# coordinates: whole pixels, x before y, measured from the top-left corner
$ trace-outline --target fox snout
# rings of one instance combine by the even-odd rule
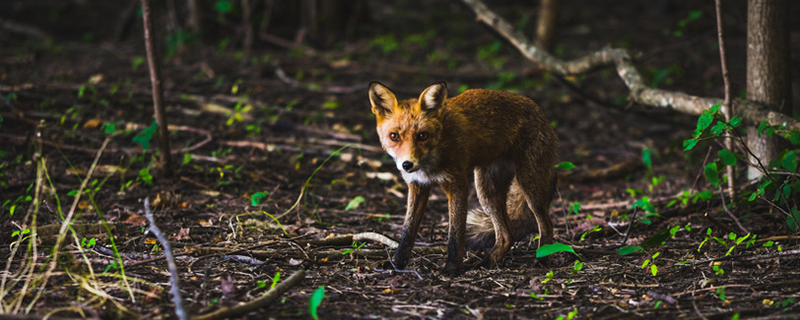
[[[413,161],[412,159],[396,159],[396,163],[398,168],[402,173],[404,171],[408,173],[412,173],[420,169],[420,167],[417,161]]]

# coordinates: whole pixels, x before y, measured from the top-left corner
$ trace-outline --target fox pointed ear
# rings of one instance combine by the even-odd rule
[[[384,116],[389,113],[391,113],[394,109],[398,107],[398,102],[394,94],[384,85],[376,81],[370,82],[369,93],[369,97],[373,114],[377,116]]]
[[[424,111],[431,111],[443,106],[444,103],[447,97],[447,87],[446,83],[442,81],[443,82],[437,82],[431,85],[423,91],[419,98],[420,108]]]

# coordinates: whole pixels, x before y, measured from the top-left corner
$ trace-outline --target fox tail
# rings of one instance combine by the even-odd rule
[[[529,207],[522,190],[515,178],[509,190],[506,211],[509,217],[510,229],[514,241],[520,241],[526,236],[537,230],[537,224],[535,216]],[[490,218],[481,206],[469,211],[467,217],[467,229],[466,242],[468,247],[472,249],[485,249],[492,248],[495,243],[495,235],[494,226]],[[549,202],[546,207],[549,208]]]

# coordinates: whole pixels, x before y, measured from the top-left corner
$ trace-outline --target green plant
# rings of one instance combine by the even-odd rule
[[[346,255],[351,253],[359,249],[364,245],[367,243],[365,242],[359,244],[355,241],[354,240],[351,246],[353,247],[342,252],[342,255]]]
[[[396,50],[400,45],[396,37],[393,33],[383,35],[375,38],[370,42],[369,47],[377,47],[381,49],[385,55]]]
[[[583,264],[580,260],[575,260],[573,266],[572,270],[572,274],[576,274],[583,269],[584,265]]]
[[[693,10],[689,12],[687,17],[679,21],[675,30],[664,29],[663,32],[666,35],[670,35],[677,38],[683,36],[687,26],[691,23],[700,19],[703,14],[703,10]]]
[[[276,272],[275,276],[273,277],[272,282],[270,286],[270,289],[274,288],[280,280],[281,276],[280,272]]]
[[[723,275],[724,273],[724,271],[721,266],[721,262],[714,262],[712,265],[712,269],[715,273],[715,275]]]
[[[549,270],[546,274],[545,279],[540,282],[543,284],[545,284],[550,281],[554,278],[554,274],[553,270]]]
[[[314,319],[317,320],[319,319],[318,314],[318,308],[322,301],[324,297],[325,286],[321,286],[313,292],[310,298],[309,303],[309,312]]]
[[[234,110],[228,113],[229,117],[225,125],[230,126],[235,122],[241,123],[243,120],[243,114],[246,114],[252,110],[253,106],[249,104],[245,105],[241,102],[237,102],[234,108]],[[236,86],[233,87],[236,88]]]
[[[646,259],[643,263],[641,267],[643,269],[647,267],[649,264],[652,276],[656,276],[658,272],[658,268],[656,264],[655,265],[655,260],[660,254],[660,252],[656,252],[656,253],[652,255],[650,259]]]
[[[261,192],[256,192],[251,195],[251,204],[252,206],[256,206],[260,204],[269,194],[269,192],[267,191],[259,191]]]
[[[346,211],[349,210],[357,209],[360,205],[366,201],[364,197],[362,196],[357,196],[351,200],[350,201],[345,208]]]
[[[800,175],[796,175],[798,164],[798,155],[800,151],[797,147],[800,142],[800,132],[796,129],[790,129],[784,125],[772,126],[766,121],[762,121],[757,130],[758,134],[770,137],[777,134],[790,141],[791,147],[781,151],[778,159],[765,165],[759,158],[754,159],[758,168],[764,175],[759,181],[756,189],[752,191],[745,191],[742,195],[746,202],[752,202],[761,199],[786,216],[786,226],[794,233],[800,231],[800,217],[797,202],[788,200],[796,198],[800,191]],[[683,145],[685,151],[693,150],[702,141],[719,139],[725,136],[733,136],[737,138],[744,149],[745,153],[751,157],[755,158],[754,154],[748,149],[737,129],[741,123],[741,117],[732,117],[729,121],[725,121],[719,111],[721,103],[717,103],[702,113],[698,118],[695,130],[692,137],[684,141]],[[733,177],[720,176],[720,166],[734,165],[745,156],[726,149],[721,149],[716,153],[716,157],[710,159],[703,169],[703,174],[710,185],[717,189],[721,190],[721,183]]]

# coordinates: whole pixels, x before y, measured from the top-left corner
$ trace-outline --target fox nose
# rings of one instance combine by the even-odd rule
[[[413,168],[414,164],[412,162],[408,161],[404,161],[402,164],[402,168],[407,171]]]

